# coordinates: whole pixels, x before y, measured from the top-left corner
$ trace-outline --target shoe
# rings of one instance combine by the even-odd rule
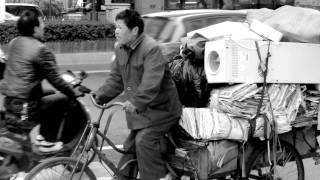
[[[63,147],[63,142],[59,141],[60,142],[48,142],[44,140],[41,143],[41,144],[38,148],[39,151],[43,153],[55,152],[61,150]]]
[[[44,142],[45,139],[42,135],[38,134],[35,139],[35,140],[34,144],[38,146],[40,146],[43,140]]]
[[[55,145],[56,142],[52,142],[46,141],[44,137],[41,135],[37,135],[34,143],[36,146],[50,147]]]
[[[36,137],[36,141],[42,141],[46,139],[40,134],[39,133]]]

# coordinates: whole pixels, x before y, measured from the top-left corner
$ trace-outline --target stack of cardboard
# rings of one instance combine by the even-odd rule
[[[214,108],[184,108],[183,111],[181,120],[179,123],[193,138],[198,139],[217,140],[224,139],[243,140],[247,140],[248,136],[249,128],[249,124],[247,120],[242,118],[236,118],[226,113],[220,112]]]
[[[297,118],[295,120],[291,122],[291,125],[295,127],[310,126],[310,125],[317,124],[317,119],[319,120],[318,115],[319,117],[319,109],[320,95],[320,91],[314,90],[306,90],[304,94],[304,98],[305,97],[301,107],[300,107]]]
[[[301,93],[300,85],[292,84],[271,84],[267,86],[262,105],[261,112],[262,113],[266,114],[269,119],[274,119],[276,123],[277,131],[278,133],[282,133],[287,132],[291,130],[291,124],[295,119],[297,115],[299,107],[303,100],[302,91]],[[245,118],[252,119],[256,116],[258,105],[262,95],[262,87],[258,88],[256,84],[240,84],[212,91],[211,96],[210,103],[210,107],[218,109],[233,116]]]
[[[219,139],[225,139],[246,140],[248,137],[249,121],[253,119],[256,116],[258,105],[262,95],[262,87],[259,87],[255,84],[239,84],[233,86],[212,90],[209,108],[184,108],[180,124],[190,135],[196,139],[210,139],[214,140]],[[303,101],[303,97],[300,85],[292,84],[271,84],[267,86],[260,113],[265,114],[269,120],[274,120],[276,124],[276,129],[279,134],[290,131],[299,111],[299,108]],[[257,126],[255,136],[259,137],[263,135],[263,121],[257,121]]]

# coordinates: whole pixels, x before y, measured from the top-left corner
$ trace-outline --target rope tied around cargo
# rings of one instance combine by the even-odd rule
[[[271,43],[270,39],[268,42],[268,46],[267,53],[265,60],[265,64],[263,64],[263,62],[260,50],[259,45],[257,41],[255,41],[255,44],[259,60],[260,60],[259,67],[258,67],[261,72],[263,76],[263,85],[261,95],[257,109],[256,115],[255,116],[250,122],[251,131],[250,132],[250,137],[253,137],[255,129],[256,129],[256,121],[257,119],[260,115],[261,109],[263,104],[263,100],[265,96],[265,93],[267,85],[267,81],[268,69],[269,59],[271,56],[270,49]],[[266,130],[265,128],[265,132],[266,134]]]

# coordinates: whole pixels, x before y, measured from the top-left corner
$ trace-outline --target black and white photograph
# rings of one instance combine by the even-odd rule
[[[320,180],[320,0],[0,0],[0,180]]]

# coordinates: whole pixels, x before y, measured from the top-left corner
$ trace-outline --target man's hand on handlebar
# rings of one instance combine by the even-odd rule
[[[93,93],[92,96],[94,98],[94,102],[99,105],[103,105],[104,103],[98,98],[96,94]]]
[[[107,109],[113,106],[118,105],[116,106],[121,106],[123,110],[124,108],[124,103],[122,102],[118,102],[106,103],[100,100],[96,95],[97,94],[92,93],[90,96],[90,98],[93,104],[97,107],[103,109]]]
[[[90,89],[85,86],[81,85],[79,86],[78,86],[74,88],[75,96],[76,97],[82,97],[86,94],[88,94],[92,91]]]
[[[135,113],[137,113],[137,109],[136,106],[135,106],[129,101],[125,101],[123,104],[123,109],[128,112]]]

